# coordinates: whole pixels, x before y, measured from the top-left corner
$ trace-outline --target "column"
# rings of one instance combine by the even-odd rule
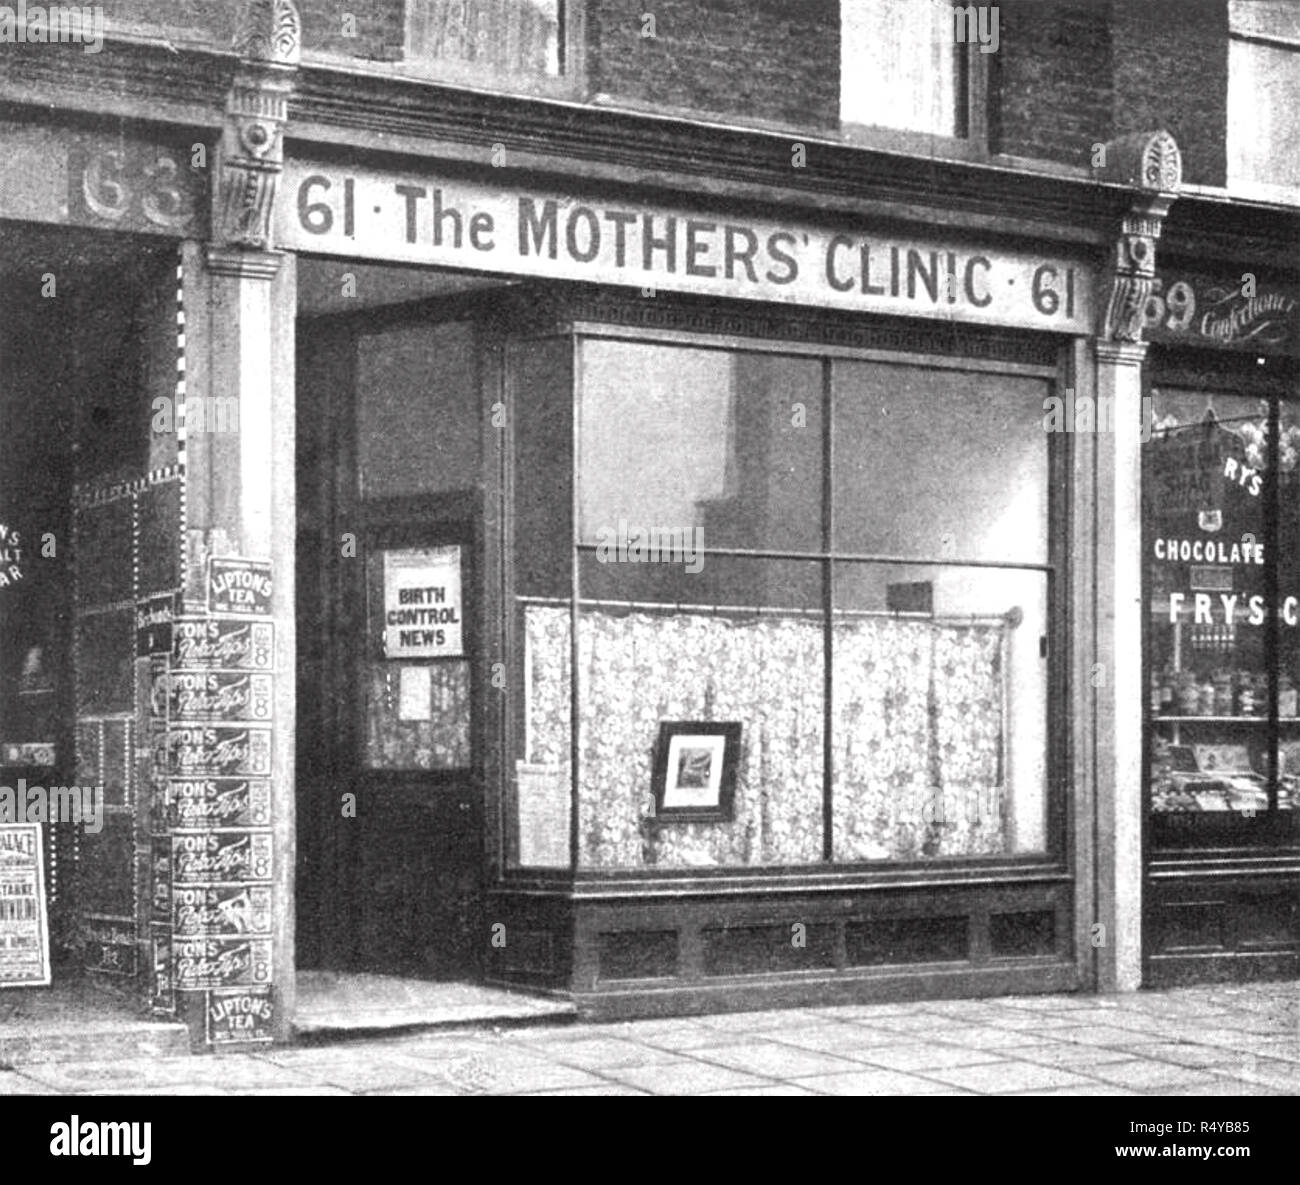
[[[1156,242],[1181,180],[1179,148],[1166,131],[1124,138],[1107,146],[1106,176],[1138,190],[1122,223],[1109,274],[1110,299],[1094,348],[1098,407],[1110,400],[1114,432],[1097,437],[1097,612],[1094,662],[1106,678],[1093,688],[1097,765],[1094,820],[1079,819],[1080,826],[1094,826],[1095,901],[1090,937],[1095,954],[1095,985],[1099,991],[1133,991],[1142,984],[1143,826],[1143,715],[1142,648],[1144,632],[1141,471],[1143,325],[1155,275]]]
[[[213,169],[211,240],[185,244],[182,262],[186,368],[184,462],[187,479],[184,590],[171,661],[171,680],[201,672],[224,693],[214,703],[197,696],[198,718],[167,719],[168,734],[201,737],[186,749],[185,771],[168,745],[170,795],[222,796],[219,810],[203,804],[180,815],[172,835],[172,901],[197,901],[200,913],[172,911],[172,988],[197,1049],[288,1038],[294,1009],[295,481],[295,260],[272,250],[272,215],[283,157],[282,134],[299,53],[298,12],[288,0],[252,0],[245,6],[234,45],[239,56]],[[209,903],[233,898],[244,917],[232,922]],[[193,888],[221,884],[207,899]]]

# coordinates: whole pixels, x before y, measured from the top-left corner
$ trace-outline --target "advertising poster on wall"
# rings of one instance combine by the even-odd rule
[[[42,828],[39,824],[0,825],[0,987],[48,986],[50,982],[48,923],[44,878]]]
[[[383,582],[383,644],[385,656],[390,660],[459,657],[464,653],[462,632],[463,616],[460,548],[455,546],[387,551],[384,555]]]

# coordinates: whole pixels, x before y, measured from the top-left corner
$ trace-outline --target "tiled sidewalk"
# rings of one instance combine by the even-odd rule
[[[88,1093],[205,1094],[758,1094],[889,1095],[1014,1094],[1243,1095],[1300,1093],[1300,983],[1192,988],[1119,997],[1061,996],[822,1008],[596,1025],[573,1024],[491,1031],[428,1032],[393,1038],[215,1056],[20,1065],[0,1071],[0,1094]]]

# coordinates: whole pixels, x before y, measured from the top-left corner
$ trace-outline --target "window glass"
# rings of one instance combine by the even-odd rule
[[[1294,825],[1295,790],[1300,773],[1300,642],[1300,584],[1296,552],[1297,450],[1300,427],[1292,410],[1263,399],[1212,392],[1157,388],[1153,393],[1153,429],[1144,447],[1145,539],[1149,629],[1147,646],[1153,839],[1157,846],[1263,840],[1280,826]],[[1279,444],[1272,449],[1273,417],[1280,414]]]
[[[515,595],[523,673],[515,684],[518,745],[514,835],[522,863],[566,865],[568,804],[576,790],[578,865],[590,869],[692,868],[993,857],[1048,851],[1049,637],[1054,574],[1048,546],[1048,441],[1044,380],[920,367],[592,338],[579,343],[577,384],[576,613],[567,595]],[[539,424],[521,418],[514,428],[516,522],[564,521],[569,503],[561,482],[548,492],[525,471],[547,461]],[[528,578],[529,549],[517,550],[520,578]],[[823,480],[829,448],[835,457],[830,491]]]
[[[589,601],[584,581],[579,626],[579,864],[591,868],[742,866],[820,862],[823,850],[824,616],[821,612],[820,563],[727,558],[727,579],[694,587],[691,603],[642,601],[639,564],[604,564],[606,597]],[[738,724],[740,728],[729,817],[703,822],[655,811],[655,757],[665,724]],[[549,674],[533,659],[533,685],[542,703],[551,695]],[[760,607],[740,592],[762,586],[770,603]],[[706,557],[700,576],[720,557]],[[549,627],[567,635],[566,622]],[[544,633],[547,624],[538,619],[533,629]],[[537,733],[550,736],[543,717]]]
[[[1046,850],[1047,665],[1048,579],[1034,571],[843,563],[835,567],[832,689],[834,852],[836,860],[911,860],[929,857],[995,856]]]
[[[845,122],[948,136],[959,135],[958,49],[952,0],[846,0],[841,5],[841,119]]]
[[[583,343],[580,405],[580,538],[583,543],[618,546],[637,534],[674,531],[710,547],[800,551],[819,550],[821,538],[821,364],[817,360],[591,339]]]
[[[1263,41],[1234,36],[1229,42],[1227,124],[1227,170],[1229,186],[1248,183],[1287,187],[1300,186],[1300,126],[1292,115],[1300,106],[1300,5],[1286,4],[1285,10],[1274,13],[1274,19],[1262,19],[1269,14],[1262,12],[1254,19],[1240,21],[1240,29],[1255,36],[1285,37],[1287,41]],[[1283,6],[1249,5],[1253,8],[1281,10]]]
[[[1034,563],[1047,563],[1048,433],[1044,431],[1049,386],[1043,380],[866,362],[835,363],[833,374],[834,433],[833,500],[836,551],[859,554]]]
[[[473,330],[467,322],[394,328],[361,337],[357,354],[358,473],[362,496],[370,498],[470,489],[479,484],[481,420]]]

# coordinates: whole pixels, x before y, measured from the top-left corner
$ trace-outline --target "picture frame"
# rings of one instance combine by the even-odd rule
[[[695,721],[662,721],[660,725],[654,760],[652,785],[656,817],[663,820],[687,822],[730,821],[734,818],[734,796],[743,724],[736,722]]]

